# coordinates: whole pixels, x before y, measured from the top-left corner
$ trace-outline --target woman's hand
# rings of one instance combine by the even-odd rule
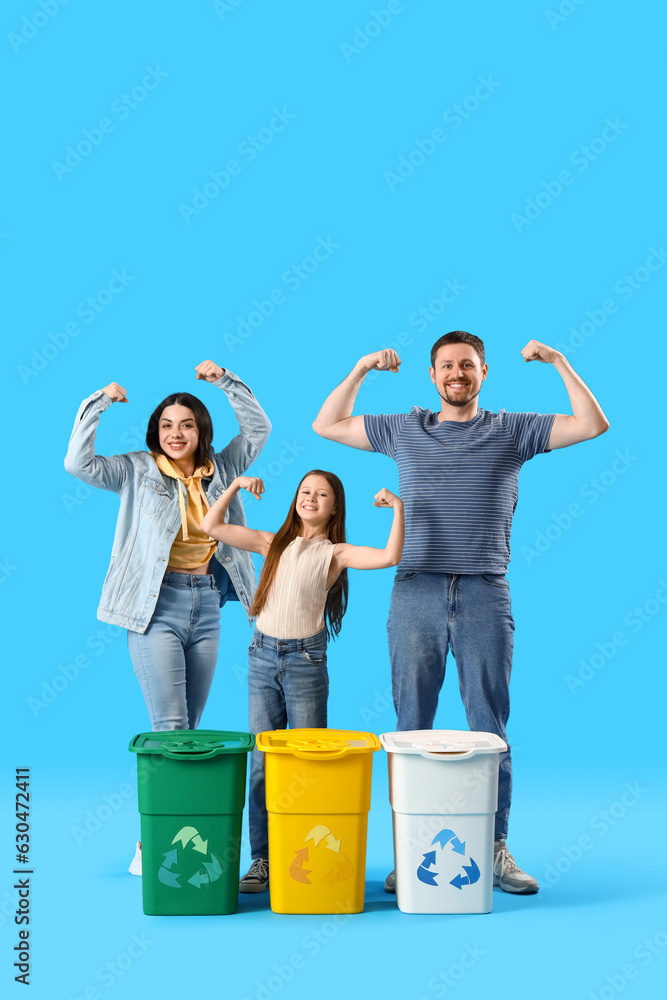
[[[374,505],[378,507],[396,507],[403,506],[403,503],[399,497],[384,487],[374,496]]]
[[[112,382],[101,390],[111,398],[112,403],[117,401],[127,403],[126,390],[116,382]]]
[[[249,492],[259,500],[261,499],[261,495],[264,491],[264,485],[262,479],[244,476],[240,476],[235,478],[234,482],[239,488],[243,488]]]
[[[196,366],[195,370],[197,374],[197,379],[205,380],[210,383],[216,381],[224,375],[225,370],[210,360],[206,360]]]

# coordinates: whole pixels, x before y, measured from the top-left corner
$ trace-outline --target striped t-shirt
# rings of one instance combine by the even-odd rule
[[[474,418],[466,422],[448,421],[438,422],[438,414],[414,406],[410,413],[364,415],[365,431],[373,450],[393,458],[398,465],[400,494],[405,506],[406,532],[402,559],[397,570],[465,574],[505,574],[510,558],[510,537],[512,520],[518,497],[518,473],[523,463],[546,449],[555,414],[492,412],[480,408]]]

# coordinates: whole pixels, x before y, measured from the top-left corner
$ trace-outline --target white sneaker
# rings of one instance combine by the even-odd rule
[[[518,867],[504,840],[499,840],[494,843],[493,885],[498,887],[507,892],[521,894],[534,894],[540,889],[536,880]]]
[[[128,869],[129,873],[136,876],[142,876],[142,864],[141,841],[137,842],[135,854]]]

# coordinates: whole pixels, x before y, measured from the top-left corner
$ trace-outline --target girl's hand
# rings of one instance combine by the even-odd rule
[[[226,371],[210,360],[207,360],[196,366],[195,370],[197,373],[197,379],[205,380],[210,383],[215,381],[222,377],[222,376]]]
[[[374,496],[374,505],[378,507],[397,507],[403,505],[399,497],[385,488],[383,488]]]
[[[261,495],[264,491],[264,485],[262,479],[244,476],[240,476],[235,479],[234,482],[239,488],[245,489],[259,500],[261,499]]]
[[[127,402],[126,394],[126,390],[116,382],[112,382],[101,390],[110,397],[112,403],[117,401],[122,402]]]

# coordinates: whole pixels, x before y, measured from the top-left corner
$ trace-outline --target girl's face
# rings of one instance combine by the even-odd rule
[[[174,404],[164,408],[159,420],[159,439],[160,445],[165,455],[180,466],[183,463],[191,465],[199,442],[199,434],[192,410],[179,404]]]
[[[324,527],[328,523],[335,508],[335,501],[333,489],[324,477],[317,475],[310,475],[303,480],[298,491],[296,503],[296,512],[304,523],[315,527],[320,526]]]

